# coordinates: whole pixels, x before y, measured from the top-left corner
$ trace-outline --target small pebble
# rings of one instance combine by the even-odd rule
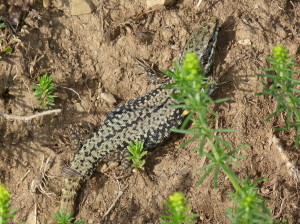
[[[48,8],[50,4],[50,0],[43,0],[43,6],[44,8]]]
[[[107,102],[112,103],[112,104],[116,103],[116,99],[115,98],[112,94],[108,93],[102,93],[101,92],[100,97]]]
[[[89,0],[72,0],[71,9],[71,15],[79,15],[91,13],[93,10],[92,2]]]
[[[82,106],[80,103],[76,103],[75,106],[75,107],[77,110],[77,111],[81,112],[85,112],[86,111]]]
[[[156,8],[156,7],[165,6],[169,6],[175,3],[175,0],[147,0],[146,5],[147,3],[147,9]]]
[[[238,40],[238,43],[241,45],[247,46],[251,46],[251,42],[250,39],[245,39],[241,40]]]

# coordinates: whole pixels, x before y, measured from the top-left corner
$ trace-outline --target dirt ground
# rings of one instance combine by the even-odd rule
[[[11,206],[18,211],[13,222],[41,223],[54,221],[51,213],[58,210],[62,184],[61,169],[69,164],[78,149],[66,130],[73,124],[90,123],[99,126],[108,112],[124,102],[142,95],[158,86],[151,83],[138,65],[136,58],[143,59],[161,69],[171,68],[173,60],[179,56],[189,35],[201,22],[212,16],[217,16],[222,22],[212,74],[218,76],[221,84],[214,94],[214,98],[231,97],[230,101],[217,105],[214,109],[220,116],[217,122],[218,127],[239,129],[239,132],[221,135],[236,147],[246,143],[251,146],[240,153],[247,156],[235,170],[240,177],[265,178],[269,180],[259,185],[261,195],[268,199],[268,205],[274,216],[282,220],[288,217],[289,223],[300,223],[299,195],[297,182],[291,177],[284,161],[272,140],[274,135],[280,138],[291,162],[298,165],[299,149],[293,148],[293,132],[275,132],[273,128],[283,124],[282,117],[264,123],[266,116],[274,111],[276,103],[271,97],[255,96],[255,93],[262,91],[262,86],[257,76],[267,64],[265,58],[276,44],[283,44],[299,65],[300,61],[300,2],[285,0],[225,0],[221,1],[213,0],[204,1],[197,7],[198,1],[178,1],[171,7],[148,11],[144,1],[104,0],[94,0],[94,12],[85,15],[71,16],[69,2],[52,1],[49,8],[44,8],[41,1],[36,1],[28,11],[17,17],[18,8],[10,5],[22,5],[22,0],[0,0],[0,15],[7,20],[15,18],[20,22],[14,32],[19,41],[13,45],[14,51],[0,60],[0,113],[28,116],[41,111],[30,87],[36,83],[37,78],[47,72],[52,75],[57,86],[54,109],[63,109],[60,113],[24,121],[0,117],[0,182],[6,185],[12,195]],[[183,192],[190,203],[193,213],[200,214],[197,223],[230,223],[223,211],[232,204],[227,195],[233,189],[228,179],[222,173],[219,178],[219,189],[213,189],[211,176],[199,187],[195,186],[202,173],[193,172],[208,161],[199,158],[194,149],[195,143],[181,150],[178,146],[191,136],[175,136],[147,155],[146,172],[144,176],[135,175],[116,181],[113,171],[94,174],[84,187],[77,217],[83,218],[89,223],[159,223],[158,218],[165,210],[164,203],[169,195],[177,190]],[[119,188],[125,192],[118,200],[109,214],[103,219],[104,215],[118,194]],[[103,97],[103,93],[113,95],[117,102],[109,102]],[[43,171],[48,175],[43,184],[39,178]],[[12,40],[12,29],[7,29]]]

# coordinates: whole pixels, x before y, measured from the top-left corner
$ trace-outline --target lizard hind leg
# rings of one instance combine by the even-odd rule
[[[135,58],[139,67],[141,68],[142,72],[143,73],[147,75],[148,79],[148,81],[154,84],[162,84],[168,81],[169,81],[169,77],[168,77],[161,72],[158,67],[153,64],[154,63],[149,63],[149,62],[143,59]]]
[[[108,164],[109,169],[118,166],[123,169],[121,171],[119,168],[117,173],[121,172],[121,175],[125,174],[129,174],[131,171],[131,167],[132,163],[127,157],[131,156],[130,155],[130,152],[126,149],[122,150],[120,150],[114,151],[114,152],[107,155],[103,160],[105,163],[109,163]],[[106,172],[107,169],[100,169],[101,172]]]

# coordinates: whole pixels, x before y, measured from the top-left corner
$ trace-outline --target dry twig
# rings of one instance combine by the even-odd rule
[[[108,215],[115,205],[116,203],[123,194],[126,189],[128,188],[129,184],[126,185],[123,189],[122,191],[121,188],[119,181],[116,179],[115,179],[118,184],[118,186],[119,190],[117,195],[113,202],[106,212],[105,213],[103,217],[102,216],[102,220],[104,220],[104,218]]]
[[[10,115],[8,114],[0,113],[0,116],[2,116],[7,119],[10,120],[17,120],[28,121],[33,119],[39,117],[47,115],[60,113],[63,110],[59,109],[54,109],[52,110],[44,111],[39,113],[33,114],[35,115],[24,116]]]
[[[82,99],[78,93],[78,92],[71,88],[60,86],[58,86],[64,89],[70,90],[71,91],[75,93],[82,102]]]
[[[283,198],[281,204],[280,209],[276,216],[273,217],[274,220],[278,218],[281,214],[283,209],[283,206],[285,201],[288,197],[287,196]]]

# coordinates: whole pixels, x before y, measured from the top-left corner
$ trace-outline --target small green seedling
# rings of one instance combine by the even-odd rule
[[[73,215],[59,211],[59,212],[53,214],[53,216],[56,221],[56,223],[51,223],[54,224],[83,224],[84,222],[84,220],[82,219],[75,221],[75,217],[74,219]]]
[[[8,54],[12,53],[12,48],[10,47],[8,47],[4,49],[3,52],[3,53]]]
[[[233,193],[229,193],[229,198],[235,203],[235,207],[231,207],[227,209],[225,213],[230,220],[234,223],[244,224],[259,223],[273,223],[272,216],[271,218],[271,213],[265,204],[265,198],[264,198],[258,194],[259,188],[255,186],[257,186],[259,182],[265,181],[268,179],[263,178],[255,180],[256,181],[251,182],[249,177],[245,178],[247,179],[241,181],[241,191]]]
[[[132,161],[132,166],[135,167],[142,169],[143,169],[144,163],[145,165],[145,160],[142,160],[142,159],[147,153],[147,151],[144,151],[144,142],[142,142],[137,139],[135,142],[136,143],[130,142],[130,145],[127,147],[128,151],[133,155],[128,157],[128,159]]]
[[[3,184],[0,184],[0,224],[7,224],[11,223],[12,218],[16,215],[16,211],[11,209],[10,208],[10,203],[9,203],[11,198],[10,194],[6,188]],[[74,219],[71,214],[60,212],[58,212],[53,214],[53,216],[56,221],[55,223],[50,223],[53,224],[83,224],[84,220],[81,219],[77,221],[75,221],[75,217]],[[22,223],[17,223],[20,224],[24,224]]]
[[[12,48],[11,47],[7,47],[2,51],[0,53],[1,53],[0,58],[1,60],[2,58],[1,54],[2,55],[4,54],[8,54],[12,53]],[[0,29],[4,29],[6,27],[4,23],[3,24],[2,16],[0,16]],[[0,45],[2,43],[1,39],[0,41]]]
[[[0,59],[2,59],[2,56],[1,55],[8,54],[12,53],[12,48],[10,47],[5,48],[2,52],[0,52]]]
[[[38,84],[34,85],[31,86],[31,88],[35,89],[35,91],[34,95],[38,100],[40,102],[39,105],[42,109],[49,109],[56,104],[54,104],[54,99],[55,97],[53,93],[55,88],[55,84],[52,77],[46,73],[43,76],[38,78]]]
[[[54,218],[56,222],[54,223],[50,223],[53,224],[83,224],[85,221],[82,219],[75,221],[75,219],[72,214],[67,213],[60,211],[56,212],[58,213],[53,213],[53,218]],[[44,224],[48,224],[45,222],[41,223]]]
[[[188,212],[192,209],[187,207],[188,203],[188,202],[184,197],[183,193],[179,192],[176,192],[171,195],[170,194],[168,201],[164,204],[168,207],[167,211],[170,215],[161,215],[161,216],[160,220],[161,224],[191,224],[195,223],[195,219],[199,216],[196,214],[187,215]]]
[[[274,117],[283,113],[287,114],[285,116],[286,127],[278,128],[275,130],[282,130],[295,129],[296,131],[295,147],[298,148],[299,147],[300,135],[300,92],[299,85],[300,87],[300,80],[296,79],[295,76],[300,74],[300,71],[293,72],[293,67],[297,65],[291,59],[291,57],[283,46],[279,45],[273,48],[272,57],[266,59],[271,63],[271,67],[264,69],[264,74],[257,74],[257,76],[270,79],[267,81],[261,79],[261,82],[264,88],[263,92],[256,94],[257,95],[265,95],[269,94],[277,99],[276,111],[268,116],[266,119],[267,121]]]
[[[2,16],[0,16],[0,29],[4,29],[6,27],[4,23],[3,22]]]
[[[15,215],[15,211],[10,209],[10,203],[9,205],[10,198],[10,194],[4,185],[0,184],[0,224],[3,224],[10,223],[10,221]]]

